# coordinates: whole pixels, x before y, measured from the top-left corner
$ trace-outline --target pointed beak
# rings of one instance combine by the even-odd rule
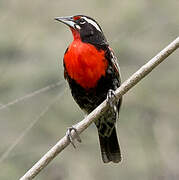
[[[57,21],[61,22],[65,24],[71,28],[75,29],[75,23],[72,16],[67,16],[69,17],[55,17],[54,19]]]

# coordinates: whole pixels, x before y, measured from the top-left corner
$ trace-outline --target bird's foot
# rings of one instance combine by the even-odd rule
[[[109,90],[107,94],[107,104],[109,105],[110,109],[110,111],[116,114],[116,117],[118,117],[118,107],[117,109],[118,104],[118,100],[115,94],[114,90],[110,89]]]
[[[73,139],[71,134],[72,130],[74,130],[76,139],[77,139],[77,141],[81,143],[82,142],[80,137],[78,133],[76,128],[72,126],[73,127],[68,128],[67,133],[66,131],[66,135],[68,139],[75,149],[76,147],[74,143],[74,139]]]

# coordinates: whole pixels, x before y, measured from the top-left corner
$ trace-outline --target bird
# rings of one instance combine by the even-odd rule
[[[75,15],[73,16],[59,17],[55,17],[55,20],[64,24],[68,26],[71,31],[73,36],[73,40],[66,50],[64,54],[63,62],[64,68],[64,77],[67,81],[69,85],[72,95],[74,99],[81,109],[87,114],[91,113],[94,109],[102,103],[106,98],[109,106],[108,110],[103,113],[95,122],[98,132],[102,159],[104,163],[110,163],[108,162],[118,163],[122,161],[121,151],[116,131],[116,122],[118,118],[118,114],[121,106],[122,98],[118,100],[115,96],[114,91],[121,85],[120,70],[116,57],[113,51],[105,37],[102,29],[95,19],[85,15]],[[110,101],[113,97],[116,101]]]

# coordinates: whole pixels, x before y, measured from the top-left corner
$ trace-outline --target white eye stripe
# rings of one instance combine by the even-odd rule
[[[83,17],[83,19],[84,19],[89,23],[93,25],[97,30],[101,32],[101,30],[97,23],[90,19],[86,17]]]
[[[80,24],[85,24],[86,22],[87,21],[84,21],[80,22]]]

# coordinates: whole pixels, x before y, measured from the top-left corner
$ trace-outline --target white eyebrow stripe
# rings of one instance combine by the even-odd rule
[[[84,19],[89,23],[93,25],[97,30],[101,32],[101,30],[97,23],[90,19],[85,17],[82,18]]]

